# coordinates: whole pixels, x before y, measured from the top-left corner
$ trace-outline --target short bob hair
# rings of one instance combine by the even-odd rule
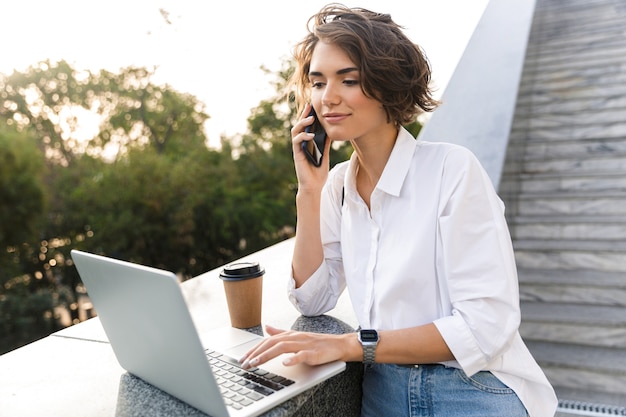
[[[349,8],[340,4],[334,3],[326,6],[310,18],[307,24],[308,33],[303,40],[296,45],[294,53],[296,68],[290,83],[295,86],[295,97],[299,114],[310,99],[311,86],[309,79],[310,63],[315,46],[321,41],[335,45],[342,49],[356,65],[360,72],[361,87],[365,95],[380,102],[387,113],[388,121],[401,125],[414,122],[419,113],[433,111],[439,103],[433,97],[429,86],[431,78],[431,70],[429,62],[419,46],[415,44],[403,33],[402,28],[393,21],[390,15],[377,13],[361,8]]]

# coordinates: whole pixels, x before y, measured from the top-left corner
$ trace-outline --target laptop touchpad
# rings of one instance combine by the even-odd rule
[[[201,336],[202,345],[206,348],[210,348],[238,359],[242,356],[257,343],[263,339],[261,336],[240,329],[229,327],[222,327],[206,333]]]

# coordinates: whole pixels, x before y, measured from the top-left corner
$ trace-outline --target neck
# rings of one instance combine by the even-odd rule
[[[357,168],[356,182],[357,190],[369,209],[370,205],[370,197],[381,176],[389,158],[395,143],[398,133],[398,129],[392,125],[385,125],[390,126],[366,137],[362,137],[351,141],[357,156],[358,163]]]
[[[359,177],[374,186],[376,185],[385,167],[394,146],[398,134],[398,130],[394,125],[389,125],[389,128],[377,133],[376,136],[372,135],[356,139],[351,141],[359,162]]]

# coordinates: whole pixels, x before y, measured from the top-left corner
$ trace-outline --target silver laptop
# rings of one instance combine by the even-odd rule
[[[203,346],[183,297],[177,278],[173,273],[92,254],[72,249],[72,258],[97,312],[98,316],[119,363],[125,370],[190,405],[214,417],[256,416],[344,370],[346,364],[340,361],[315,367],[304,365],[287,367],[282,365],[280,357],[250,371],[239,369],[237,360],[262,337],[249,332],[229,327],[217,329],[209,335],[203,335],[202,340],[210,341],[211,346]]]

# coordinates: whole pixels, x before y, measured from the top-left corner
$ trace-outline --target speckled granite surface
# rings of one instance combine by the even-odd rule
[[[312,389],[310,393],[306,393],[296,399],[302,402],[298,408],[293,411],[293,415],[299,417],[308,417],[329,416],[356,417],[360,416],[362,391],[361,386],[363,371],[363,363],[348,363],[344,372],[326,381]],[[342,334],[356,331],[351,326],[331,316],[308,317],[300,316],[291,328],[295,330],[308,331],[320,333]]]

